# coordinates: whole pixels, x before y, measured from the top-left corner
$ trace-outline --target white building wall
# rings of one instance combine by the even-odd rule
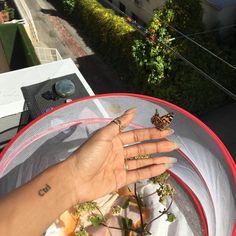
[[[203,10],[203,22],[205,26],[209,29],[214,28],[218,21],[219,21],[218,16],[218,9],[210,5],[205,1],[202,1],[201,3]]]
[[[233,5],[225,6],[220,8],[213,5],[211,5],[206,1],[202,1],[203,13],[203,22],[207,29],[211,29],[217,27],[222,27],[234,24],[236,20],[236,3]],[[220,33],[224,34],[227,33],[227,30],[225,30]]]
[[[213,27],[220,26],[224,26],[229,25],[234,23],[236,19],[236,5],[224,6],[221,8],[217,8],[216,6],[212,5],[206,0],[202,0],[201,3],[203,10],[203,22],[208,29],[215,28]],[[126,8],[126,14],[132,17],[132,13],[133,13],[142,21],[147,24],[148,24],[152,16],[153,12],[154,9],[163,7],[166,1],[167,0],[109,0],[105,0],[106,2],[110,2],[118,8],[120,7],[120,3],[122,3]]]
[[[125,13],[130,16],[132,16],[132,14],[134,14],[141,20],[145,23],[148,24],[151,19],[153,12],[154,9],[159,8],[160,8],[165,4],[166,0],[114,0],[110,1],[108,0],[104,0],[107,2],[111,2],[118,8],[120,7],[120,3],[121,3],[126,7],[126,11]]]
[[[230,6],[223,8],[220,12],[219,10],[218,17],[220,21],[220,24],[223,26],[227,25],[231,25],[235,23],[236,19],[236,3],[235,6]]]

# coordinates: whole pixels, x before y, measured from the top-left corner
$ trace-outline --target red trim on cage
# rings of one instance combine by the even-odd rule
[[[234,161],[232,157],[228,151],[225,146],[215,133],[212,130],[196,117],[190,113],[183,109],[173,104],[163,100],[156,98],[144,95],[137,94],[123,93],[114,93],[110,94],[100,94],[98,95],[81,98],[78,99],[66,104],[63,104],[44,114],[34,120],[20,131],[9,143],[0,154],[0,160],[2,159],[8,149],[15,141],[19,136],[23,134],[26,130],[32,126],[37,122],[42,119],[46,116],[64,107],[65,106],[69,106],[74,103],[79,102],[77,101],[91,100],[95,98],[112,97],[118,97],[116,96],[125,97],[132,97],[144,99],[150,101],[156,102],[170,107],[178,111],[194,121],[200,125],[216,142],[220,148],[224,155],[226,160],[230,167],[232,174],[233,174],[235,183],[236,183],[236,170]]]
[[[201,218],[203,224],[203,228],[205,233],[205,236],[208,236],[209,234],[208,230],[208,226],[205,213],[203,208],[199,200],[195,194],[188,185],[184,182],[176,175],[170,171],[168,171],[173,178],[187,191],[189,195],[192,199],[198,211]]]
[[[77,99],[67,104],[63,104],[44,114],[34,120],[22,129],[17,134],[9,143],[5,148],[0,154],[0,160],[3,158],[7,151],[11,146],[19,137],[36,123],[48,115],[66,106],[69,106],[77,102],[81,101],[90,100],[98,98],[115,97],[129,97],[138,98],[162,104],[176,110],[195,122],[207,132],[213,139],[217,144],[221,150],[229,166],[234,178],[235,183],[236,181],[236,170],[234,161],[232,157],[228,151],[225,146],[215,133],[206,125],[196,117],[190,113],[183,109],[173,104],[163,100],[156,98],[144,95],[137,94],[123,93],[115,93],[111,94],[103,94],[92,96]],[[204,212],[200,203],[196,196],[190,188],[179,178],[177,177],[180,183],[182,181],[182,186],[186,188],[193,199],[197,207],[203,221],[206,236],[208,235],[208,230],[207,223]],[[234,236],[236,231],[236,227],[234,224],[234,230],[232,235]]]

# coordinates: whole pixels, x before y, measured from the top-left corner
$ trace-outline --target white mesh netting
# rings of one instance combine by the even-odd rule
[[[95,131],[106,124],[129,108],[133,107],[137,107],[137,114],[134,120],[128,129],[147,127],[151,126],[150,119],[157,108],[161,116],[169,112],[174,112],[175,116],[171,126],[176,132],[169,138],[181,144],[181,147],[179,151],[172,152],[172,156],[178,158],[178,162],[171,170],[194,194],[198,200],[205,216],[209,236],[231,236],[233,230],[235,215],[234,177],[232,168],[231,157],[224,146],[212,132],[207,127],[194,117],[185,111],[173,105],[160,100],[148,97],[135,95],[107,95],[91,97],[70,103],[43,116],[36,120],[27,128],[4,150],[0,164],[0,194],[6,193],[28,181],[45,169],[50,166],[65,159],[91,135]],[[189,220],[191,213],[181,209],[185,207],[174,203],[175,213],[179,221],[170,226],[160,221],[153,224],[152,229],[153,235],[200,235]]]

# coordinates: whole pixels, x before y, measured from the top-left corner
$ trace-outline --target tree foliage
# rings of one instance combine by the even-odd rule
[[[89,39],[90,43],[95,47],[97,52],[116,66],[116,68],[122,68],[124,71],[129,70],[129,65],[132,64],[131,48],[133,43],[135,30],[129,25],[127,23],[125,19],[115,14],[113,10],[105,8],[99,3],[95,0],[81,0],[78,2],[77,17],[77,21],[79,26],[83,31]]]
[[[165,79],[167,70],[171,70],[171,66],[173,58],[169,49],[161,44],[157,44],[154,42],[142,39],[143,40],[135,40],[133,47],[133,56],[137,64],[137,71],[140,76],[135,78],[138,80],[137,83],[140,87],[140,81],[145,93],[149,91],[150,92],[155,93],[155,86],[160,85],[163,80]],[[165,44],[171,46],[171,35],[160,19],[166,17],[167,22],[171,21],[173,17],[173,11],[169,10],[166,15],[161,11],[156,11],[153,16],[152,20],[148,29],[150,35],[154,35],[157,41],[165,42]]]
[[[62,4],[64,8],[63,8],[66,13],[70,16],[73,15],[73,14],[75,11],[77,7],[78,0],[62,0]]]
[[[167,0],[166,5],[161,9],[157,9],[154,13],[148,29],[149,32],[156,35],[156,43],[144,39],[135,41],[133,48],[133,55],[138,73],[141,76],[136,77],[136,87],[141,88],[143,93],[170,101],[192,112],[201,113],[213,107],[218,106],[224,102],[226,98],[222,91],[217,88],[210,82],[179,58],[173,51],[177,52],[182,55],[188,60],[205,72],[209,73],[215,78],[224,83],[221,76],[214,74],[219,65],[213,57],[176,32],[173,27],[186,34],[200,32],[204,30],[204,26],[202,22],[202,9],[199,0]],[[193,37],[196,40],[207,47],[211,45],[217,54],[217,44],[215,38],[208,35],[207,38]]]
[[[232,88],[236,91],[236,84],[235,73],[202,49],[183,37],[174,30],[173,27],[188,35],[205,30],[202,21],[203,12],[201,7],[200,0],[167,0],[163,8],[155,10],[152,19],[148,28],[148,34],[152,40],[147,40],[139,34],[127,23],[125,19],[115,14],[113,10],[105,8],[96,0],[60,0],[58,3],[69,18],[84,34],[95,51],[97,52],[121,74],[136,93],[142,93],[164,99],[180,106],[194,113],[202,113],[214,107],[217,107],[230,100],[225,94],[198,72],[177,56],[173,51],[177,52],[213,78],[227,88]],[[222,55],[217,38],[213,35],[207,34],[205,35],[191,35],[190,37],[206,47],[213,51],[218,55]]]

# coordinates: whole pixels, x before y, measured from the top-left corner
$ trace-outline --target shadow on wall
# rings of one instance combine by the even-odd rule
[[[206,28],[210,29],[216,27],[222,27],[230,25],[233,25],[236,19],[236,5],[232,6],[232,5],[227,7],[219,8],[213,6],[203,2],[202,5],[204,11],[203,12],[203,21],[206,27]],[[219,33],[223,34],[227,34],[227,30],[224,30]]]

